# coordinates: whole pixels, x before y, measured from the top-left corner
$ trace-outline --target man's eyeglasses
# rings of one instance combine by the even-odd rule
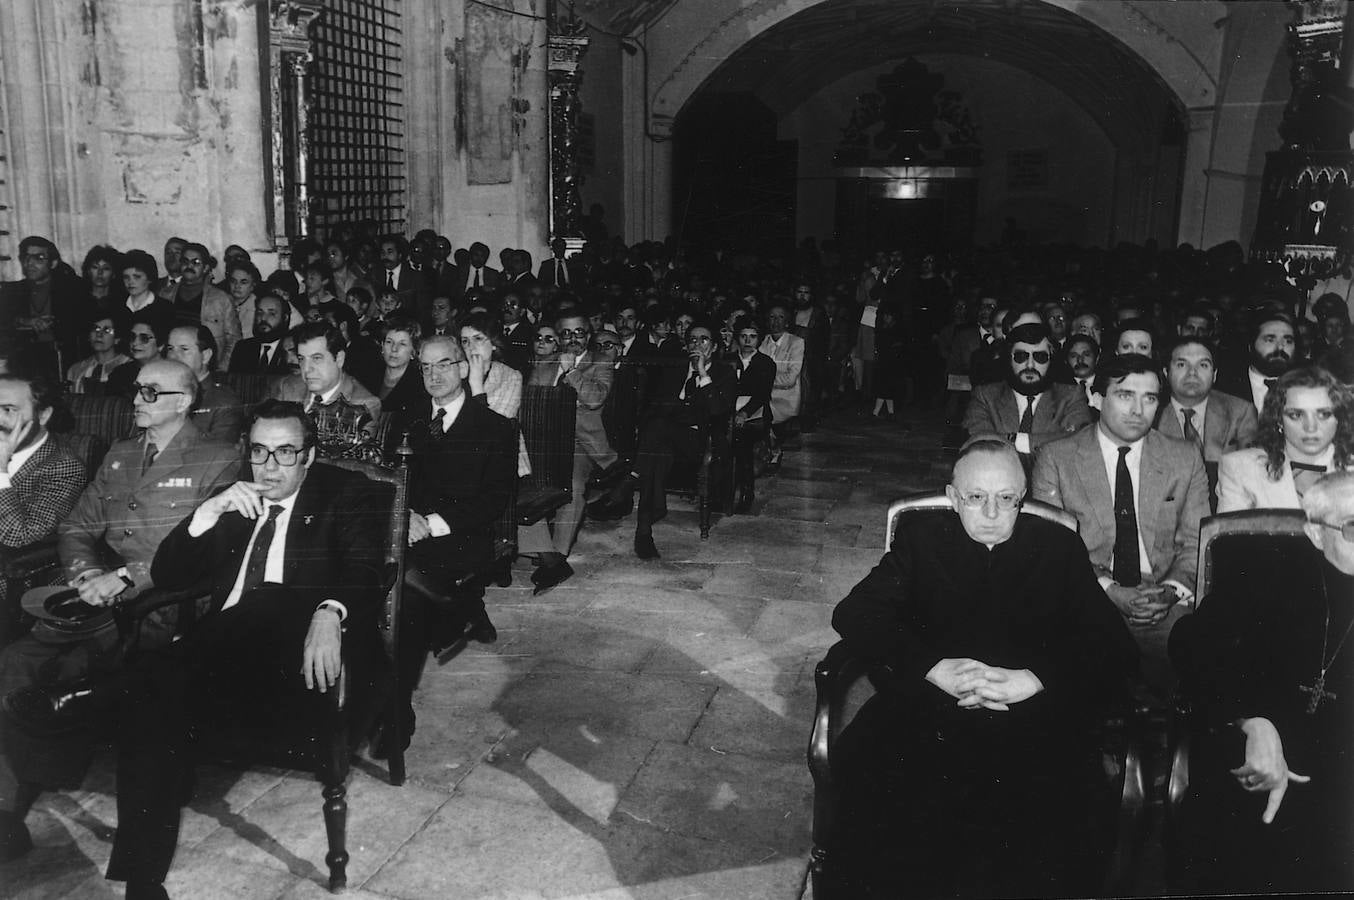
[[[90,329],[90,333],[96,335],[110,335],[115,334],[115,328],[111,326],[92,326]]]
[[[1314,523],[1339,532],[1341,537],[1345,542],[1354,543],[1354,519],[1341,524],[1337,524],[1320,521]]]
[[[22,254],[22,258],[40,262],[49,260],[48,254],[44,252],[30,252]]]
[[[249,448],[249,461],[252,465],[261,466],[266,465],[270,458],[276,461],[279,466],[290,467],[296,464],[301,455],[305,453],[307,448],[296,448],[289,445],[285,445],[272,449],[260,444],[251,444]]]
[[[155,403],[160,397],[168,395],[183,395],[187,392],[181,391],[172,391],[162,390],[152,385],[145,385],[135,382],[132,386],[133,391],[146,403]]]
[[[989,499],[994,500],[999,510],[1008,511],[1018,508],[1024,499],[1022,494],[1011,492],[1002,492],[994,495],[976,491],[959,494],[960,500],[963,506],[970,509],[978,509],[985,508]]]
[[[612,341],[597,341],[592,344],[597,349],[603,351],[610,351],[619,348],[622,344]]]
[[[708,344],[713,342],[713,338],[706,335],[693,335],[688,337],[688,343],[695,344]]]
[[[1031,352],[1023,350],[1014,350],[1011,355],[1012,361],[1018,364],[1022,364],[1029,360],[1032,356],[1036,364],[1043,365],[1049,363],[1052,355],[1047,351],[1040,350]]]
[[[558,338],[553,335],[539,335],[534,339],[538,343],[558,343]]]
[[[558,332],[560,336],[586,337],[590,334],[590,329],[586,328],[578,328],[574,329],[562,329]]]
[[[445,374],[458,364],[458,361],[448,359],[444,359],[432,364],[423,363],[419,365],[419,370],[425,375],[434,373],[441,374]]]

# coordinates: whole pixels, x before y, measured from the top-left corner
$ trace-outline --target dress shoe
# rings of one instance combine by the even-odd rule
[[[660,558],[660,554],[655,545],[651,535],[636,535],[634,539],[634,551],[637,557],[641,559],[647,560]]]
[[[511,587],[513,579],[512,570],[512,559],[504,559],[493,567],[490,571],[490,580],[497,586],[501,588],[506,588]]]
[[[125,897],[129,900],[170,900],[163,883],[158,882],[134,880],[128,882]]]
[[[465,640],[485,644],[494,644],[499,637],[495,627],[485,611],[481,611],[470,623],[465,632]]]
[[[617,501],[609,495],[597,500],[587,506],[588,517],[597,521],[616,521],[626,518],[633,509],[633,497],[627,496]]]
[[[533,572],[532,581],[536,585],[533,595],[539,595],[558,585],[572,576],[575,572],[566,560],[554,564],[540,567]]]
[[[79,731],[94,724],[105,709],[95,685],[86,679],[79,681],[21,688],[8,693],[0,703],[5,713],[18,728],[40,735],[58,735]]]
[[[588,487],[603,489],[608,489],[616,485],[627,474],[625,464],[619,460],[608,467],[595,474],[588,482]]]
[[[24,822],[24,817],[17,812],[0,810],[0,863],[15,860],[27,854],[33,847],[31,836]]]

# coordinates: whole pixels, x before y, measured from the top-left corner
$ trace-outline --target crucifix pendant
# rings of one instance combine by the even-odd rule
[[[1325,690],[1325,672],[1322,671],[1312,686],[1299,685],[1299,690],[1310,695],[1306,710],[1307,714],[1315,714],[1321,702],[1326,699],[1337,699],[1337,693]]]

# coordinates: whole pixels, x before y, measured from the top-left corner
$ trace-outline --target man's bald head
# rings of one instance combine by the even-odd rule
[[[181,390],[195,395],[197,385],[197,378],[191,369],[183,363],[172,360],[156,360],[142,366],[137,377],[138,382],[143,385],[153,383],[162,391]]]
[[[1308,537],[1334,567],[1347,574],[1354,574],[1354,541],[1346,540],[1344,528],[1354,522],[1354,472],[1344,471],[1323,476],[1304,492],[1301,503],[1308,521],[1305,529]]]
[[[172,435],[188,417],[195,405],[198,388],[198,378],[188,366],[174,360],[156,359],[142,365],[136,376],[137,392],[133,398],[134,422],[139,427]],[[154,392],[155,400],[148,400],[141,391],[148,389]]]
[[[1024,469],[1018,453],[1012,444],[1001,438],[993,435],[975,437],[964,444],[957,458],[952,471],[951,484],[955,485],[972,480],[975,472],[1000,469],[1013,479],[1017,477],[1023,493],[1026,483]]]

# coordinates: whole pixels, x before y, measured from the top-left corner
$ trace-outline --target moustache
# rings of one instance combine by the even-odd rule
[[[1265,356],[1265,359],[1282,359],[1286,360],[1290,359],[1290,355],[1286,352],[1282,350],[1275,350]]]

